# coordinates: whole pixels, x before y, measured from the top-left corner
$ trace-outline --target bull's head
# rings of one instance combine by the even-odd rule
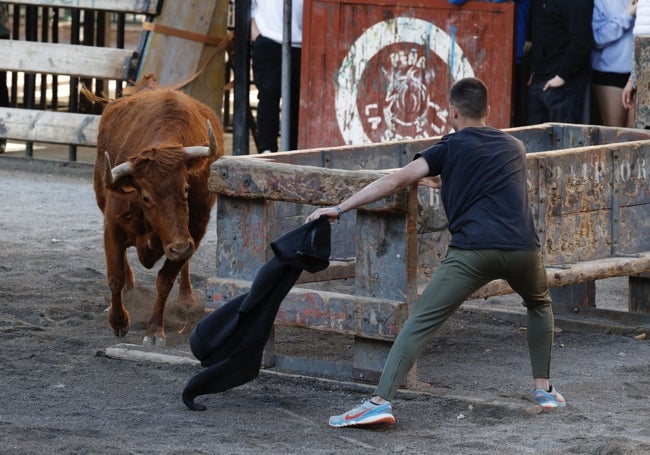
[[[209,147],[203,146],[197,146],[183,147],[186,155],[186,160],[203,157],[217,156],[217,145],[215,135],[210,121],[207,119],[207,124],[209,140]],[[131,162],[127,161],[113,168],[111,166],[110,160],[108,152],[105,152],[105,161],[104,180],[108,188],[120,179],[133,173],[133,166]]]
[[[188,230],[189,213],[188,200],[190,188],[189,179],[189,172],[186,166],[179,166],[178,155],[176,155],[176,164],[167,165],[167,169],[157,169],[158,164],[149,167],[147,172],[138,171],[143,164],[136,165],[130,160],[111,168],[109,153],[105,152],[104,181],[107,187],[123,192],[137,192],[139,196],[139,204],[146,220],[161,241],[165,256],[174,261],[186,259],[193,254],[195,246]],[[182,148],[184,161],[213,156],[217,156],[217,144],[212,125],[208,119],[207,126],[210,146],[191,146]]]

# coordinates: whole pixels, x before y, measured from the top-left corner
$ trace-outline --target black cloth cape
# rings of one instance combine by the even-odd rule
[[[206,368],[188,381],[182,393],[183,402],[192,410],[206,410],[206,406],[193,401],[197,396],[222,392],[250,381],[259,374],[262,355],[280,305],[303,271],[316,272],[328,268],[331,245],[331,228],[327,217],[323,216],[289,232],[270,244],[275,255],[259,270],[248,292],[238,296],[223,305],[198,323],[191,334],[189,340],[192,353]]]

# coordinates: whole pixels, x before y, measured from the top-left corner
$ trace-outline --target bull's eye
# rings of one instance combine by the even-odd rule
[[[185,185],[184,187],[183,196],[186,200],[187,199],[189,195],[190,187],[189,185]]]
[[[148,207],[153,205],[153,199],[147,193],[143,192],[141,194],[141,199],[143,204]]]

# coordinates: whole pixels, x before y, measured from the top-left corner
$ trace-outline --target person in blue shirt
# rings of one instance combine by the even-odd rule
[[[599,110],[602,124],[607,126],[632,127],[634,123],[634,110],[626,109],[621,101],[623,90],[630,76],[633,62],[633,29],[637,6],[637,0],[594,0],[592,24],[595,47],[591,54],[592,70],[592,87]]]
[[[390,351],[379,382],[372,397],[357,408],[330,418],[329,425],[334,427],[391,425],[395,423],[391,401],[418,357],[440,327],[471,294],[492,280],[505,279],[522,298],[527,310],[527,338],[531,361],[534,387],[533,399],[544,408],[565,406],[565,400],[550,383],[550,369],[554,322],[546,273],[528,198],[525,148],[522,142],[507,133],[487,126],[489,111],[487,86],[478,78],[464,78],[454,83],[450,90],[449,112],[454,132],[445,136],[436,144],[415,155],[414,160],[404,167],[373,182],[334,207],[319,208],[307,217],[307,223],[325,215],[332,222],[348,211],[389,196],[401,189],[419,182],[441,189],[441,198],[447,217],[451,240],[446,256],[438,267],[397,337]]]

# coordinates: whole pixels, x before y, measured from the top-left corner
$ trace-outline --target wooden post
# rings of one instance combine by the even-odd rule
[[[634,275],[629,277],[629,302],[628,311],[635,313],[641,313],[650,314],[650,273],[642,273],[644,274]]]
[[[650,128],[650,40],[650,36],[636,36],[634,40],[635,42],[635,48],[634,52],[635,58],[635,68],[637,89],[636,96],[636,109],[635,128]]]
[[[215,56],[203,67],[214,49],[212,45],[184,37],[176,36],[163,30],[159,31],[154,30],[150,33],[138,74],[138,78],[150,73],[154,74],[162,86],[171,86],[188,80],[200,70],[200,74],[182,90],[213,108],[217,114],[221,113],[225,70],[225,60],[224,53]],[[183,32],[187,32],[214,38],[225,38],[227,29],[227,0],[193,0],[181,2],[164,2],[162,10],[155,24]]]

